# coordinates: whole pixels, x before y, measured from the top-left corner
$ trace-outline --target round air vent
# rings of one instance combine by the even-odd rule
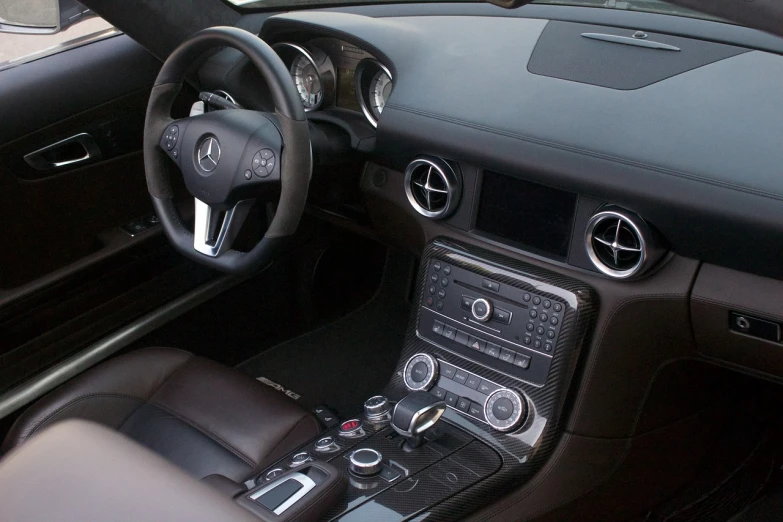
[[[631,212],[620,209],[606,209],[594,215],[588,223],[586,234],[586,249],[591,260],[598,270],[608,276],[619,279],[626,279],[641,274],[659,258],[662,251],[655,244],[655,238],[651,229],[640,217]]]
[[[409,201],[416,211],[425,216],[434,219],[441,219],[450,215],[458,206],[461,193],[461,183],[459,178],[451,167],[444,161],[438,158],[430,157],[421,157],[411,162],[405,170],[405,190]]]

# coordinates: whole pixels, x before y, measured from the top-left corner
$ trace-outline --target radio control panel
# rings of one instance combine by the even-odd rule
[[[419,317],[418,334],[423,338],[484,365],[536,385],[545,385],[567,308],[565,303],[553,296],[533,291],[527,291],[458,267],[434,258],[428,268]]]

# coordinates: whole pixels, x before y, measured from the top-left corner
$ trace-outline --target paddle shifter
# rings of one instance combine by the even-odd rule
[[[415,391],[398,402],[393,411],[391,421],[392,428],[405,438],[407,447],[412,448],[418,448],[424,441],[423,433],[437,422],[446,410],[446,405],[444,401],[425,391]]]

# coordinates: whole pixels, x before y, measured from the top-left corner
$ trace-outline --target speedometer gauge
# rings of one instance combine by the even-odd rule
[[[383,70],[378,70],[371,80],[370,93],[370,106],[373,114],[377,120],[381,114],[392,89],[391,77]]]
[[[301,54],[295,58],[290,68],[290,72],[303,103],[305,109],[313,109],[319,106],[323,98],[323,90],[322,81],[315,65],[307,56]]]
[[[375,59],[364,59],[357,65],[354,78],[356,91],[362,111],[370,124],[374,127],[378,127],[378,121],[385,107],[393,89],[393,79],[389,69]]]

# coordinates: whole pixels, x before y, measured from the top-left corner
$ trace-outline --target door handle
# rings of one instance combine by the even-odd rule
[[[24,156],[25,162],[33,168],[40,171],[47,171],[75,165],[101,156],[100,149],[92,136],[87,133],[80,133],[37,150]]]

